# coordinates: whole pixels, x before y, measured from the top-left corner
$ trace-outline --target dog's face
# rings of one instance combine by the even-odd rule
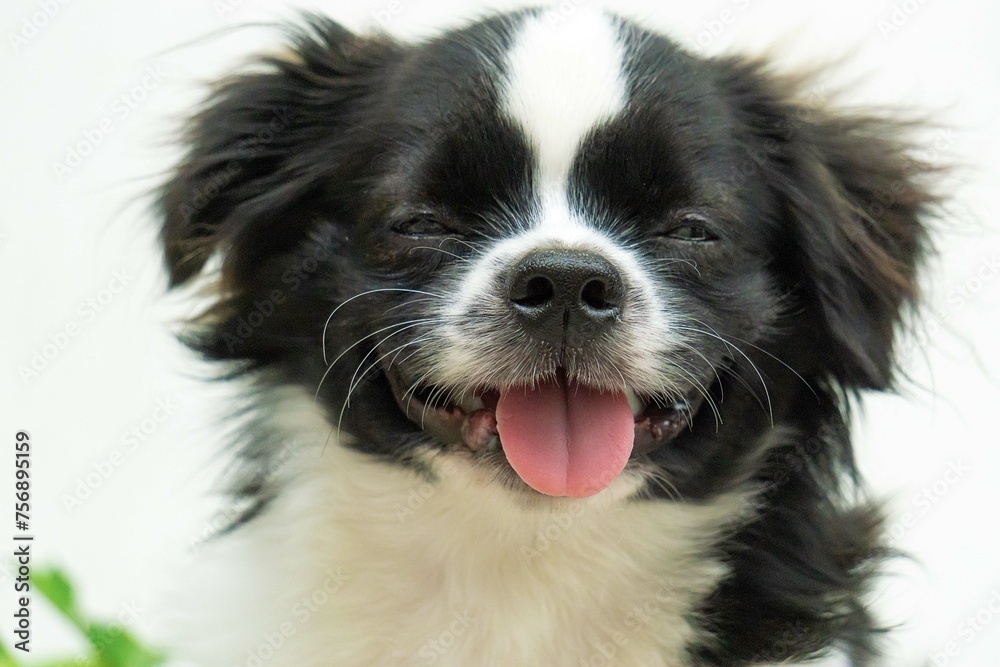
[[[190,132],[191,152],[164,192],[165,242],[174,284],[191,279],[214,253],[221,255],[218,304],[197,323],[191,341],[211,357],[242,361],[273,382],[299,384],[314,393],[347,443],[378,456],[419,464],[428,452],[462,457],[512,489],[554,496],[591,496],[617,483],[635,491],[651,478],[685,496],[717,492],[754,474],[761,433],[802,407],[813,386],[885,387],[890,380],[892,332],[902,306],[913,294],[913,271],[923,237],[917,215],[930,199],[913,182],[919,168],[906,160],[887,123],[806,110],[792,102],[790,85],[773,79],[756,63],[696,58],[663,38],[605,14],[582,11],[566,22],[536,11],[494,18],[416,46],[359,37],[318,19],[269,70],[225,82]]]

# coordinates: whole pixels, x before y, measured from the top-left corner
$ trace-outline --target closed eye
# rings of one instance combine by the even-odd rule
[[[676,225],[664,232],[660,236],[673,240],[691,243],[705,243],[719,240],[719,236],[712,231],[708,219],[698,214],[685,214],[679,218]]]
[[[406,236],[418,238],[440,236],[452,233],[442,223],[430,216],[423,215],[407,219],[397,223],[392,226],[392,230],[397,233]]]

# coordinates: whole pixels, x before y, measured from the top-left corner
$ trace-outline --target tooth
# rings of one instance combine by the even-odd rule
[[[485,407],[481,398],[472,393],[464,393],[455,403],[460,406],[463,411],[470,414]]]
[[[628,403],[632,411],[634,417],[637,417],[645,411],[646,406],[631,389],[626,388],[625,393]]]

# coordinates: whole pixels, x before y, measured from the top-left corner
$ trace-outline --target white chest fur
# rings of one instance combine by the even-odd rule
[[[199,601],[198,613],[186,614],[184,634],[199,664],[262,667],[525,665],[584,667],[605,665],[684,666],[683,648],[695,632],[686,616],[725,572],[708,554],[720,531],[742,511],[743,499],[735,496],[706,505],[608,500],[615,487],[584,501],[560,501],[528,506],[513,493],[481,479],[470,465],[458,458],[436,460],[437,479],[432,483],[409,471],[345,449],[331,442],[324,448],[306,447],[292,459],[283,494],[266,513],[203,553],[195,585]]]

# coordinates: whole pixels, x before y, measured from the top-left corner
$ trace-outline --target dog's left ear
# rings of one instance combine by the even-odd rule
[[[801,86],[777,83],[758,69],[755,73],[762,87],[755,91],[742,90],[741,101],[769,155],[764,166],[796,245],[790,251],[796,291],[810,323],[820,322],[813,341],[821,369],[848,388],[886,389],[893,379],[893,336],[906,307],[914,303],[918,290],[916,274],[928,244],[926,220],[936,199],[928,184],[934,169],[914,157],[905,136],[913,125],[869,114],[852,114],[797,105],[788,91]]]

